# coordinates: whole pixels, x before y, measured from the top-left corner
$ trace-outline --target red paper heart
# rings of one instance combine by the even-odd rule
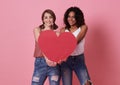
[[[46,56],[47,58],[53,61],[58,62],[60,60],[62,60],[68,57],[74,50],[77,44],[77,41],[73,34],[69,32],[67,32],[61,33],[58,37],[55,32],[51,30],[46,30],[48,31],[42,31],[40,34],[40,35],[38,39],[38,43],[41,50]]]

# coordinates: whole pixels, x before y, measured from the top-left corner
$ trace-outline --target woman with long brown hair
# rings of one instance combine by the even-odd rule
[[[45,10],[42,14],[42,18],[41,16],[43,24],[38,27],[35,28],[33,32],[34,32],[35,44],[35,49],[34,54],[35,60],[34,71],[32,79],[32,85],[43,85],[47,77],[49,78],[49,84],[52,85],[59,85],[59,78],[60,72],[59,65],[57,63],[50,60],[42,53],[38,45],[38,38],[40,35],[41,31],[50,30],[55,30],[59,27],[55,24],[56,17],[53,11],[49,9]]]

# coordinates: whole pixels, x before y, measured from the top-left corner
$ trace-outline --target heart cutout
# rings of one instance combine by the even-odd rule
[[[40,34],[39,38],[38,39],[38,43],[41,50],[45,55],[47,58],[53,61],[58,62],[60,60],[62,60],[68,57],[74,50],[77,44],[77,41],[73,34],[69,32],[65,32],[61,33],[58,37],[55,32],[51,30],[45,30],[47,31],[42,31]]]

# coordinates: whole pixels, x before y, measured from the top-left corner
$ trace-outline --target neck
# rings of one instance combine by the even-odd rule
[[[78,29],[77,26],[73,25],[75,26],[71,26],[69,30],[72,32],[73,32]]]
[[[52,29],[51,26],[45,26],[45,30],[51,30]]]
[[[70,29],[77,29],[77,26],[75,25],[73,26],[71,26]]]
[[[70,28],[77,28],[77,25],[75,24],[71,25],[70,24]]]

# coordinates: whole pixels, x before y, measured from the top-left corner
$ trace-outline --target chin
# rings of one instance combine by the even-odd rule
[[[75,24],[70,24],[70,26],[75,26]]]
[[[53,25],[51,24],[48,25],[49,27]]]
[[[74,23],[69,23],[70,26],[74,26],[76,24]]]

